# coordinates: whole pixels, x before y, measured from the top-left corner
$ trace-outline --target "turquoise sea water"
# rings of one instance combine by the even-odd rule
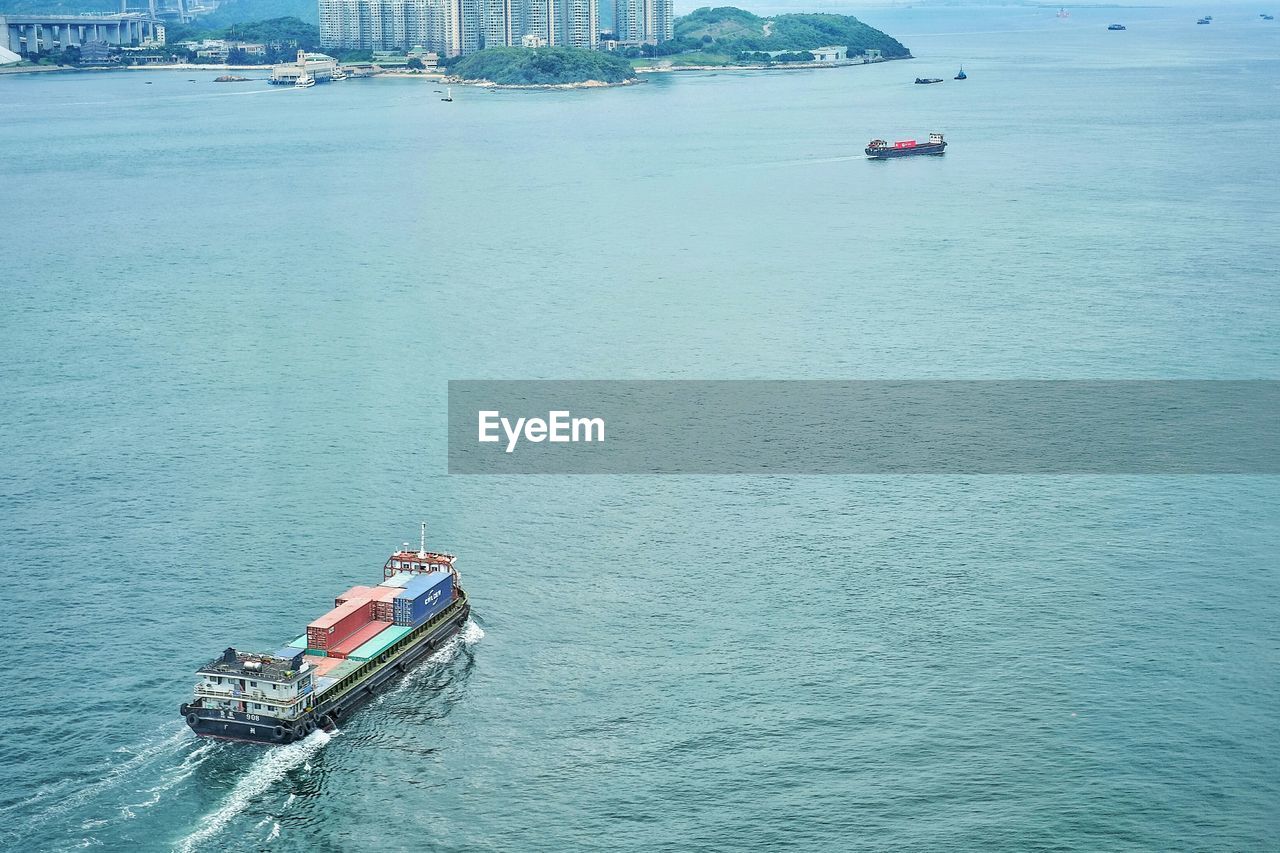
[[[297,92],[183,72],[0,76],[0,561],[5,577],[0,761],[0,846],[18,850],[173,850],[1276,849],[1279,845],[1280,484],[1267,477],[446,478],[444,381],[461,378],[1280,378],[1280,193],[1280,31],[1243,7],[1217,9],[1077,10],[1063,23],[1048,9],[863,10],[862,18],[901,38],[919,59],[851,70],[658,76],[635,88],[573,93],[490,93],[457,87],[448,105],[423,81],[358,81]],[[340,590],[371,577],[425,517],[433,545],[456,552],[477,616],[464,638],[333,735],[275,750],[196,742],[176,716],[199,664],[228,645],[271,648],[289,639]],[[937,129],[952,143],[945,157],[872,164],[860,154],[867,139],[921,137]]]

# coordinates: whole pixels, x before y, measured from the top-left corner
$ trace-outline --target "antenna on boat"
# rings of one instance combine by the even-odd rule
[[[420,528],[420,544],[419,557],[425,557],[426,554],[425,549],[425,542],[426,522],[422,521]]]

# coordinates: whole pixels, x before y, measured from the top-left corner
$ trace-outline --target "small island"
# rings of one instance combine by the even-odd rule
[[[703,7],[675,20],[673,39],[657,44],[628,49],[626,53],[640,69],[689,66],[791,67],[843,65],[911,58],[910,51],[897,40],[852,16],[822,13],[792,13],[763,17],[736,7]]]
[[[636,82],[636,73],[629,61],[623,57],[610,53],[563,47],[521,48],[501,47],[486,49],[460,58],[449,65],[449,82],[470,83],[511,88],[537,88],[544,87],[571,88],[621,85]]]

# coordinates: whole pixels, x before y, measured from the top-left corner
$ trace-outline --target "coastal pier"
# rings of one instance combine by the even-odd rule
[[[10,14],[0,15],[0,45],[19,55],[33,55],[38,53],[59,51],[71,47],[79,47],[88,42],[104,42],[109,45],[129,47],[150,43],[164,44],[164,23],[158,18],[144,11],[126,13],[69,15],[36,15]]]

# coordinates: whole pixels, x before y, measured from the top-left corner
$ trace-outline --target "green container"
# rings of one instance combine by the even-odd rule
[[[361,665],[361,662],[353,661],[348,659],[342,663],[327,672],[325,676],[335,679],[335,681],[340,680],[350,674]]]
[[[367,661],[375,658],[396,642],[413,630],[413,626],[398,626],[392,625],[379,633],[349,654],[348,659],[354,661]]]
[[[316,656],[327,657],[327,651],[325,650],[307,648],[305,651],[305,655],[312,655]]]
[[[304,634],[297,638],[295,640],[288,644],[290,648],[306,649],[307,645],[306,641],[308,637]]]

